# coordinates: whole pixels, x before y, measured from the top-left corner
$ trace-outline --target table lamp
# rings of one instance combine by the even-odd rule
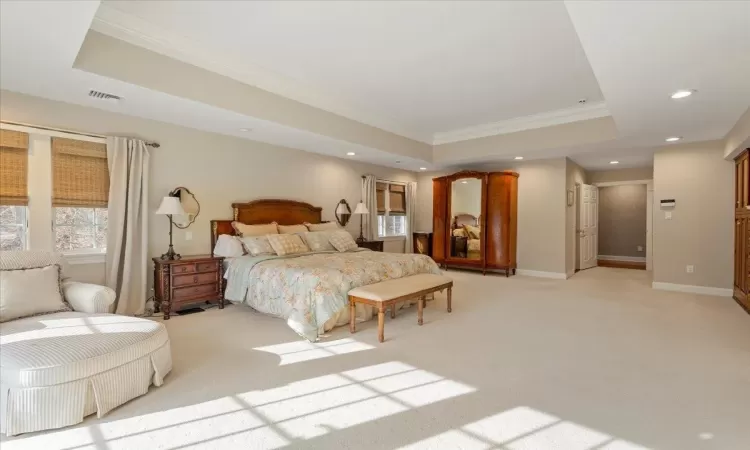
[[[180,255],[174,252],[172,239],[173,237],[173,226],[172,215],[185,215],[186,213],[182,207],[181,202],[179,197],[171,196],[167,196],[162,199],[161,204],[155,213],[159,215],[167,215],[170,223],[169,236],[169,248],[167,252],[161,256],[161,260],[170,260],[181,259]]]
[[[356,241],[356,242],[361,243],[366,241],[363,235],[363,215],[369,214],[369,211],[363,202],[359,202],[357,205],[353,214],[360,215],[360,234]]]

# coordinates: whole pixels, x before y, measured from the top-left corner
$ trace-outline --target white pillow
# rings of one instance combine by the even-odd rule
[[[329,241],[339,252],[345,252],[355,250],[359,247],[358,246],[352,237],[347,231],[343,231],[332,232]]]
[[[236,232],[242,237],[258,236],[262,236],[270,234],[278,234],[278,230],[277,223],[273,222],[268,224],[256,225],[247,225],[240,222],[234,221],[232,225]]]
[[[13,270],[0,270],[0,323],[29,316],[71,310],[64,302],[60,285],[60,265],[52,265],[40,268]]]
[[[244,254],[243,246],[238,237],[224,234],[219,236],[214,249],[214,256],[221,257],[238,257]]]
[[[337,231],[341,228],[334,222],[328,222],[326,223],[315,224],[307,223],[303,224],[312,232],[323,231]]]

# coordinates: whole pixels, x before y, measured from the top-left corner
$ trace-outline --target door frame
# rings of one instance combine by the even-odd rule
[[[653,179],[642,179],[640,180],[631,180],[611,182],[596,182],[591,184],[598,187],[603,187],[627,185],[634,185],[645,184],[647,187],[647,217],[646,230],[647,230],[645,254],[646,254],[646,259],[647,271],[651,271],[653,268],[653,215],[654,209],[653,194],[654,192]]]

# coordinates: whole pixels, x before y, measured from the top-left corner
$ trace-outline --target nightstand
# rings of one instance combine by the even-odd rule
[[[171,317],[169,313],[189,304],[207,302],[218,302],[219,308],[223,310],[224,304],[223,296],[224,286],[222,274],[222,257],[216,257],[209,255],[197,255],[193,256],[184,256],[180,259],[172,260],[164,260],[158,257],[152,258],[154,262],[154,280],[155,304],[161,307],[165,321]]]
[[[362,248],[367,248],[373,251],[383,252],[383,242],[385,241],[379,240],[373,240],[375,241],[371,241],[357,242],[358,246]]]

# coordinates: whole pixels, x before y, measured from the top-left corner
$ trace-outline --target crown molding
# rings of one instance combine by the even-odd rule
[[[595,102],[590,104],[509,119],[492,123],[474,126],[446,132],[435,133],[432,145],[437,145],[497,135],[506,134],[527,130],[541,128],[597,118],[607,117],[611,115],[604,102]]]
[[[107,3],[102,3],[91,25],[92,30],[125,42],[233,79],[240,82],[307,105],[331,113],[411,139],[428,144],[432,144],[433,135],[413,132],[405,129],[394,121],[373,115],[345,104],[315,90],[311,87],[285,76],[253,64],[245,60],[239,65],[236,59],[228,58],[207,49],[197,42],[193,42],[184,37],[176,35],[137,16],[126,13]]]

